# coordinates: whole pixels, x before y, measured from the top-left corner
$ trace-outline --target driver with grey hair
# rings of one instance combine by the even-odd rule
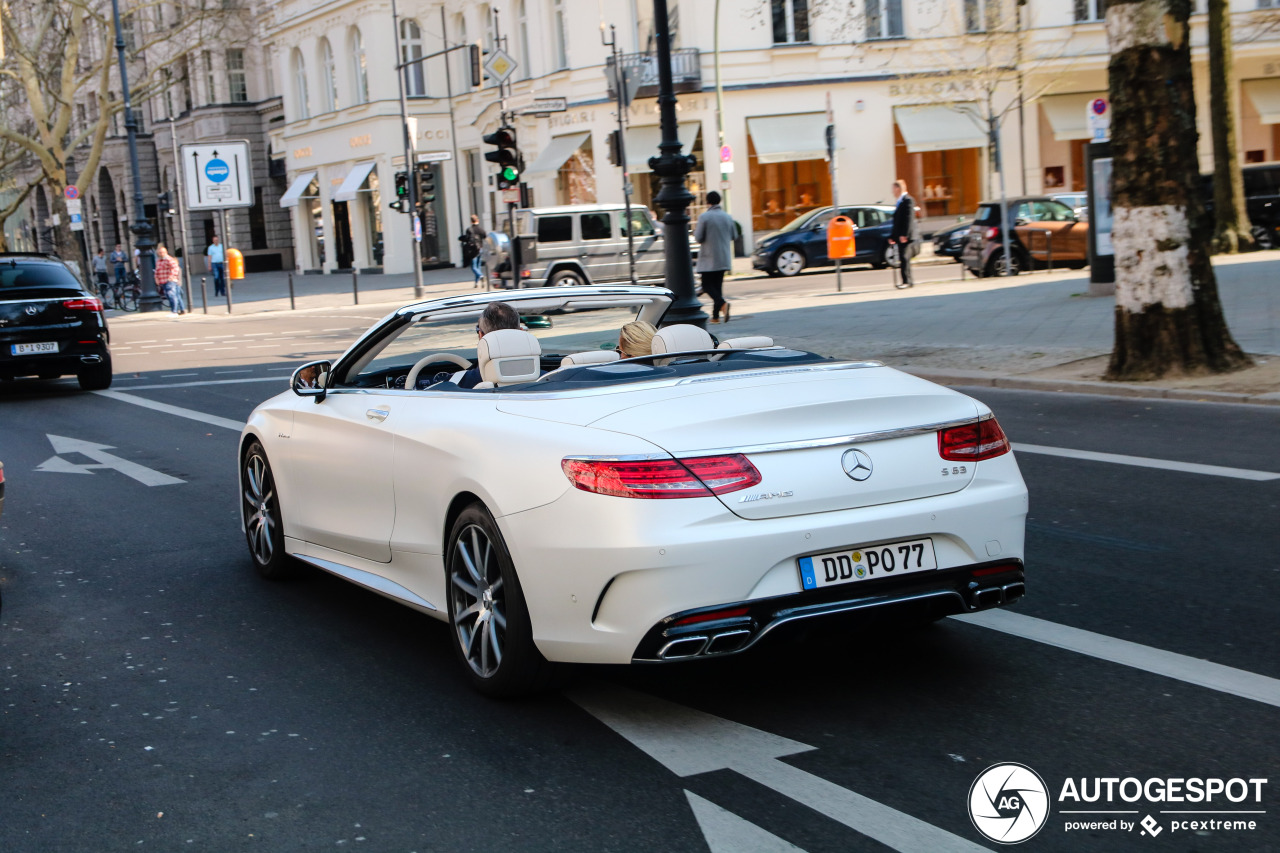
[[[520,329],[521,325],[519,314],[508,303],[497,301],[486,306],[477,323],[476,330],[480,339],[491,332],[505,329]],[[482,379],[478,364],[468,369],[451,374],[447,373],[436,374],[433,382],[451,381],[461,389],[473,389]]]

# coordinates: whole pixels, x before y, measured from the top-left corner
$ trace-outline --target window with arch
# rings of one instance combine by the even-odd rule
[[[319,45],[319,55],[322,89],[322,112],[331,112],[339,108],[339,102],[337,90],[336,71],[334,57],[331,45],[327,38],[321,37]]]
[[[305,119],[310,117],[309,90],[306,71],[305,60],[300,50],[295,48],[293,52],[292,65],[294,84],[294,94],[297,106],[297,119]]]
[[[421,28],[414,19],[403,19],[400,24],[400,54],[402,63],[421,58],[423,54],[423,41]],[[404,82],[406,97],[419,97],[425,95],[425,80],[423,62],[404,68]]]
[[[355,103],[366,103],[369,99],[367,67],[367,61],[361,33],[358,27],[352,27],[350,31],[350,51],[351,69],[353,84],[353,99]]]

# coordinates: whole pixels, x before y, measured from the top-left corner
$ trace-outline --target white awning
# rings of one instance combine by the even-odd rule
[[[1261,124],[1280,124],[1280,79],[1276,78],[1265,79],[1247,80],[1243,82],[1243,88],[1260,115]]]
[[[332,201],[349,201],[355,199],[358,192],[367,179],[369,174],[375,168],[376,162],[363,162],[355,165],[346,176],[332,197]]]
[[[1108,97],[1108,93],[1100,92],[1051,95],[1042,97],[1039,102],[1053,131],[1054,139],[1058,141],[1087,140],[1092,138],[1088,123],[1088,109],[1093,100]]]
[[[292,207],[297,206],[300,198],[317,175],[316,171],[307,171],[298,175],[280,200],[280,207]]]
[[[982,147],[986,145],[986,136],[975,121],[976,116],[964,110],[972,105],[958,103],[953,105],[941,104],[906,106],[897,106],[893,108],[895,120],[905,142],[909,153],[916,153],[967,148]]]
[[[661,154],[658,147],[661,140],[661,129],[659,125],[631,127],[626,132],[625,144],[628,170],[631,174],[647,173],[651,171],[648,162],[650,158]],[[678,122],[678,137],[683,145],[682,153],[687,154],[691,152],[701,127],[701,121]]]
[[[537,157],[531,166],[527,167],[525,173],[525,178],[535,178],[556,174],[561,167],[590,136],[589,130],[560,136],[553,137],[550,142]]]
[[[758,163],[764,164],[819,159],[826,159],[826,132],[827,120],[824,112],[794,114],[747,118],[748,127]]]

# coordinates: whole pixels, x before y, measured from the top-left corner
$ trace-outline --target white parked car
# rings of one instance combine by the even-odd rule
[[[663,288],[578,286],[443,298],[406,305],[372,327],[339,359],[299,367],[289,390],[257,406],[243,431],[240,460],[243,524],[252,558],[262,576],[282,579],[308,563],[450,623],[454,647],[473,685],[492,696],[536,690],[560,662],[622,663],[706,658],[746,651],[784,625],[883,608],[926,619],[1006,604],[1022,596],[1026,489],[1004,434],[985,404],[874,362],[838,361],[752,337],[717,342],[698,327],[672,325],[659,331],[652,356],[622,359],[613,351],[621,324],[637,317],[657,325],[674,296]],[[510,303],[535,330],[494,331],[477,344],[477,319],[488,302]],[[449,375],[476,362],[485,383],[465,391]]]

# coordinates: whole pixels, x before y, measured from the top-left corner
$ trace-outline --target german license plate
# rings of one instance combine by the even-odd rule
[[[848,583],[937,569],[932,539],[925,538],[850,549],[803,557],[798,560],[803,588],[807,590]]]
[[[49,353],[58,353],[58,344],[55,342],[42,342],[38,343],[11,344],[11,355],[23,355]]]

